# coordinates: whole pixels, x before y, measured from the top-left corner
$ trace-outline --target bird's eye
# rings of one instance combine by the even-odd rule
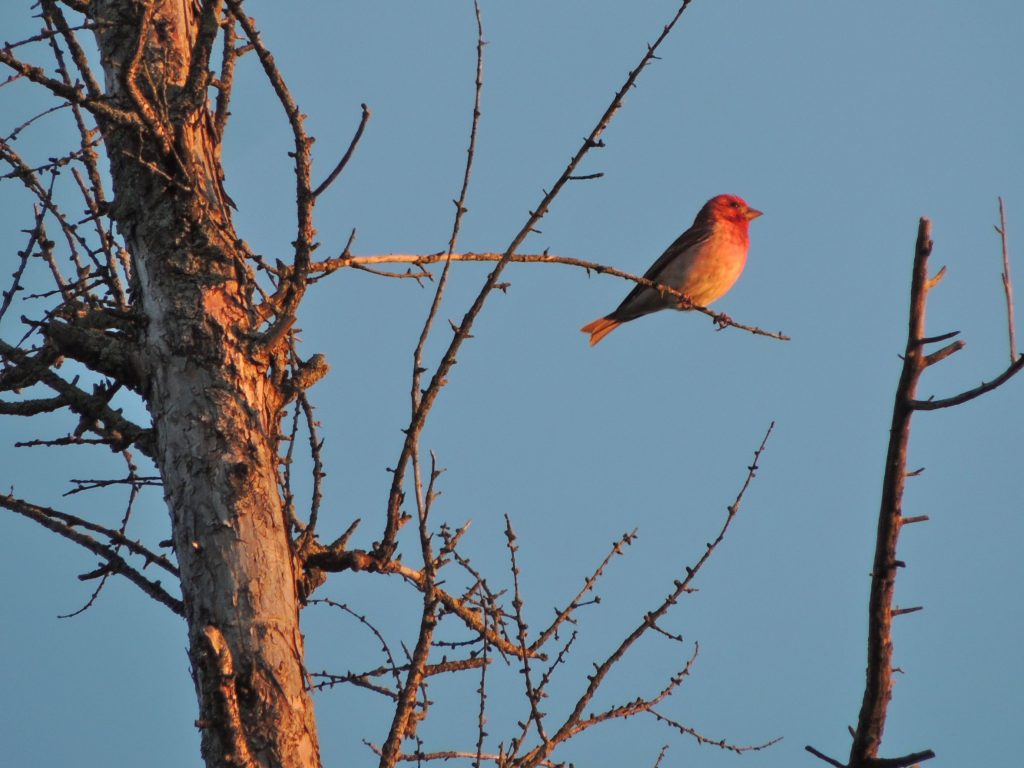
[[[735,208],[739,208],[740,204],[736,201],[731,201],[730,203],[731,207]]]

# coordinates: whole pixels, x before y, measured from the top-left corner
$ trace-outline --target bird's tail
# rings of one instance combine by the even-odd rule
[[[621,322],[607,317],[601,317],[585,325],[579,330],[590,335],[589,343],[591,347],[596,344],[621,324]]]

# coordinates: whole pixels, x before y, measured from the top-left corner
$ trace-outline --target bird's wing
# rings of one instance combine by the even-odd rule
[[[674,260],[677,256],[681,256],[707,241],[712,236],[712,228],[695,225],[684,232],[672,243],[645,273],[644,277],[655,282],[659,282],[659,276],[666,266]]]
[[[686,254],[691,252],[711,237],[712,231],[711,227],[694,225],[678,237],[661,255],[642,276],[654,282],[661,282],[661,277],[667,266],[678,258],[687,259]],[[659,292],[655,289],[637,284],[609,317],[628,319],[662,308],[666,303]]]

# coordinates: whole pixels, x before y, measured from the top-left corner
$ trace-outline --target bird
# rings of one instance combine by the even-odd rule
[[[749,222],[764,214],[748,205],[743,198],[723,193],[712,198],[700,209],[691,227],[676,239],[643,275],[645,279],[668,286],[686,295],[694,305],[707,306],[727,293],[744,270],[749,247]],[[656,288],[637,284],[614,311],[583,326],[580,331],[590,334],[589,345],[595,345],[621,324],[666,308],[690,309],[675,296],[665,294]]]

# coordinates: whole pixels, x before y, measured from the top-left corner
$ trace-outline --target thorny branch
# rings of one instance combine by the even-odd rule
[[[728,507],[726,517],[716,538],[707,544],[703,553],[656,608],[645,615],[639,624],[588,677],[588,685],[576,706],[552,733],[544,726],[548,716],[538,705],[547,695],[546,689],[554,667],[562,664],[576,634],[564,646],[550,669],[542,675],[534,677],[528,658],[521,658],[521,670],[526,684],[529,714],[520,722],[517,735],[496,754],[484,750],[484,703],[486,699],[482,682],[479,692],[481,700],[478,740],[474,751],[453,750],[429,752],[418,749],[414,752],[403,753],[370,745],[383,762],[448,760],[458,756],[516,767],[556,765],[550,756],[558,746],[581,732],[606,721],[645,713],[700,742],[736,752],[764,749],[778,740],[755,746],[737,746],[723,740],[710,738],[655,710],[656,706],[670,697],[688,675],[697,655],[696,646],[680,671],[671,676],[665,685],[650,698],[639,697],[596,713],[585,713],[611,669],[620,662],[631,647],[647,632],[658,632],[676,642],[681,642],[682,638],[666,632],[657,624],[682,595],[693,591],[692,582],[723,540],[758,469],[760,460],[775,424],[769,428],[756,451],[743,483],[734,500]],[[527,630],[523,613],[523,595],[519,592],[516,538],[506,517],[506,537],[512,560],[513,593],[511,618],[514,622],[519,645],[525,647]],[[370,688],[388,696],[396,696],[388,689],[374,684],[367,678],[387,674],[391,667],[385,666],[362,675],[339,676],[336,682],[348,682]],[[484,671],[487,667],[486,651],[495,632],[491,632],[484,640],[484,655],[472,659]],[[523,752],[527,734],[531,727],[537,731],[539,743]],[[588,579],[584,589],[572,601],[573,609],[579,607],[581,595],[591,590],[593,579]],[[619,553],[624,540],[619,540],[613,548],[612,555]],[[598,568],[594,578],[601,574],[608,562],[607,557]],[[542,636],[549,640],[554,636],[547,629]],[[456,662],[458,669],[467,668],[464,663]],[[536,649],[542,644],[535,642],[530,647]]]
[[[655,609],[647,613],[637,627],[624,638],[617,647],[588,677],[589,683],[573,709],[554,733],[519,759],[516,765],[535,766],[548,758],[556,747],[597,722],[616,717],[623,717],[649,711],[672,692],[682,681],[689,668],[689,663],[680,674],[673,677],[665,689],[652,699],[638,699],[629,706],[608,710],[596,720],[584,714],[611,670],[638,640],[649,631],[658,629],[658,622],[678,601],[680,597],[693,591],[692,582],[721,543],[739,510],[741,502],[759,467],[758,463],[774,428],[773,421],[756,451],[745,479],[734,501],[727,509],[726,518],[716,538],[707,544],[703,553],[693,566],[686,567],[686,577],[676,581],[674,588]]]
[[[7,48],[0,47],[0,62],[27,79],[44,87],[54,95],[70,103],[80,105],[100,120],[104,119],[124,126],[139,129],[143,128],[145,124],[136,114],[114,107],[106,100],[101,97],[93,97],[83,93],[82,90],[48,76],[42,68],[28,64],[20,60]]]
[[[728,316],[692,302],[685,294],[668,285],[657,283],[646,278],[602,264],[575,258],[547,254],[515,254],[508,256],[508,261],[518,263],[546,263],[567,265],[631,281],[637,284],[658,289],[662,293],[678,298],[683,308],[700,312],[713,319],[719,327],[733,327],[753,334],[785,341],[791,340],[789,336],[782,333],[769,331],[734,321]],[[356,256],[346,255],[313,263],[310,268],[314,272],[330,273],[342,268],[365,268],[369,265],[397,263],[410,264],[423,269],[424,265],[440,262],[497,262],[505,258],[504,254],[489,252],[475,253],[465,253],[411,254],[392,254],[369,256]],[[390,276],[423,276],[424,273],[410,273]]]
[[[474,301],[458,325],[451,341],[420,400],[406,432],[406,438],[396,464],[387,507],[387,521],[383,536],[376,549],[377,555],[383,559],[391,558],[397,545],[397,536],[402,524],[401,508],[404,497],[403,486],[406,467],[430,411],[447,378],[462,345],[470,335],[473,325],[506,266],[525,240],[548,211],[557,196],[569,181],[584,158],[592,148],[604,146],[601,137],[615,115],[622,106],[625,96],[633,87],[640,74],[655,57],[657,51],[692,1],[684,0],[668,24],[642,57],[639,64],[631,71],[605,111],[572,159],[507,247],[484,283]]]
[[[439,474],[432,454],[431,471],[427,492],[424,496],[421,476],[419,434],[418,430],[408,443],[413,465],[416,501],[423,568],[423,605],[419,633],[407,676],[398,700],[390,732],[381,749],[381,768],[392,768],[398,761],[403,740],[415,734],[417,721],[414,707],[416,691],[424,682],[426,668],[438,619],[437,610],[442,601],[436,583],[436,572],[442,563],[435,562],[428,527],[428,517],[434,498],[434,486]],[[456,207],[448,251],[454,251],[460,229],[471,177],[479,122],[481,114],[480,106],[483,83],[483,28],[479,2],[474,0],[477,31],[475,92],[468,149],[460,196],[455,202]],[[446,263],[413,355],[411,406],[414,416],[420,405],[420,380],[423,350],[444,293],[450,264]],[[364,116],[350,149],[337,168],[321,187],[326,188],[348,160],[369,117],[369,112],[363,104]],[[400,474],[396,469],[395,482],[401,482]],[[425,708],[420,717],[426,716]]]
[[[426,716],[427,696],[424,688],[423,711],[416,713],[416,696],[419,689],[425,685],[427,667],[434,640],[434,634],[439,620],[438,609],[441,603],[436,585],[437,571],[440,565],[435,559],[428,526],[429,513],[434,497],[434,484],[440,474],[432,460],[431,472],[426,494],[423,490],[418,452],[413,458],[414,466],[416,499],[422,560],[424,564],[421,590],[423,595],[421,615],[416,645],[409,662],[405,680],[398,694],[390,731],[381,750],[380,768],[392,768],[397,762],[403,740],[415,735],[419,720]]]
[[[394,470],[389,495],[386,527],[382,541],[378,546],[379,554],[388,558],[392,556],[398,531],[403,522],[399,511],[404,498],[403,488],[406,464],[411,456],[416,456],[419,451],[419,437],[426,415],[424,399],[430,395],[431,389],[423,390],[421,384],[422,374],[427,371],[423,363],[423,352],[447,287],[451,261],[447,258],[414,351],[410,391],[411,423],[407,431],[401,454]],[[476,0],[474,4],[477,26],[476,69],[474,85],[474,99],[466,161],[459,198],[455,202],[455,210],[448,252],[453,252],[456,246],[463,216],[466,212],[465,204],[471,178],[481,111],[481,99],[483,84],[484,47],[482,19],[479,4]],[[420,419],[420,426],[413,426]]]
[[[321,570],[327,572],[339,572],[349,570],[398,575],[422,591],[426,582],[423,572],[405,565],[396,560],[381,562],[379,558],[373,553],[336,546],[328,547],[312,545],[310,553],[305,560],[306,570]],[[471,630],[483,636],[498,649],[511,656],[538,655],[528,649],[520,647],[497,634],[487,627],[482,613],[462,598],[457,597],[435,585],[434,593],[445,610],[457,616]]]
[[[1015,321],[1012,280],[1010,268],[1010,260],[1004,202],[1000,196],[998,200],[1000,223],[995,229],[1000,236],[1003,269],[1001,277],[1005,295],[1007,315],[1009,354],[1011,365],[1016,362],[1018,357],[1016,348],[1015,333]]]
[[[347,150],[344,154],[339,162],[327,177],[312,193],[314,198],[318,197],[332,185],[345,168],[353,155],[357,147],[372,114],[370,110],[365,103],[361,104],[362,114],[360,122]]]
[[[104,531],[115,543],[114,552],[118,554],[122,545],[118,541],[127,540],[126,531],[137,499],[142,488],[148,479],[139,476],[130,451],[126,450],[121,452],[128,469],[128,476],[122,480],[71,480],[77,487],[63,494],[67,496],[116,484],[129,484],[130,490],[126,507],[119,527],[116,532],[108,533]],[[81,614],[95,604],[108,581],[112,571],[101,567],[102,574],[96,587],[85,604],[75,611],[57,618],[71,618]],[[136,554],[145,549],[137,544],[129,550]],[[179,571],[171,566],[170,572],[177,576]],[[171,564],[164,562],[165,568]],[[86,576],[79,576],[84,580]],[[100,526],[89,526],[96,528]]]
[[[316,199],[311,182],[312,164],[311,149],[314,139],[305,131],[303,115],[293,97],[272,55],[263,42],[253,20],[245,14],[241,0],[225,0],[259,58],[265,74],[286,114],[292,132],[294,145],[293,156],[296,187],[297,232],[294,244],[294,262],[273,308],[276,319],[261,335],[256,344],[257,349],[266,352],[273,348],[287,332],[295,320],[295,315],[305,291],[311,255],[315,247],[313,240],[315,234],[313,215]]]
[[[371,114],[364,104],[361,122],[344,156],[319,187],[311,186],[311,136],[273,58],[239,0],[227,0],[228,20],[219,24],[220,0],[204,0],[189,72],[178,106],[199,108],[211,83],[219,91],[212,125],[219,142],[227,122],[235,62],[245,51],[255,51],[288,119],[293,134],[297,205],[297,228],[293,265],[268,272],[279,280],[279,293],[265,302],[263,320],[274,318],[256,345],[266,351],[287,334],[310,275],[387,263],[426,265],[443,261],[444,268],[414,354],[411,418],[390,490],[384,535],[372,552],[346,549],[349,532],[330,547],[311,546],[305,561],[307,569],[368,571],[401,575],[424,594],[420,639],[408,665],[389,664],[364,673],[325,677],[324,686],[347,681],[403,700],[381,754],[383,764],[460,757],[509,765],[554,765],[548,758],[558,744],[600,721],[645,712],[697,739],[738,751],[744,749],[711,740],[652,709],[671,694],[689,672],[698,649],[658,694],[583,716],[606,675],[639,637],[650,630],[680,641],[657,623],[684,593],[723,538],[752,479],[772,429],[768,430],[719,534],[675,588],[598,667],[574,709],[553,733],[546,732],[538,704],[551,673],[573,644],[570,638],[546,673],[535,682],[528,664],[582,604],[612,556],[632,540],[626,534],[553,623],[529,645],[517,582],[511,614],[503,614],[480,578],[461,598],[440,588],[435,578],[447,555],[469,568],[454,552],[455,535],[435,558],[426,524],[437,474],[433,466],[425,494],[420,476],[419,438],[430,411],[473,324],[509,262],[566,264],[656,288],[725,325],[785,341],[788,336],[741,324],[692,302],[674,289],[607,266],[578,259],[517,252],[567,183],[601,175],[576,173],[588,150],[604,146],[601,136],[639,76],[691,2],[685,0],[629,76],[574,157],[503,253],[455,253],[472,170],[480,112],[484,42],[478,2],[476,88],[467,161],[447,252],[424,255],[350,256],[312,263],[315,200],[338,178],[356,149]],[[34,168],[15,153],[11,145],[33,117],[0,142],[0,158],[37,198],[36,220],[10,289],[3,294],[0,317],[8,311],[28,261],[36,251],[51,269],[57,289],[52,294],[69,306],[74,302],[116,307],[126,316],[130,300],[120,281],[118,259],[126,276],[128,256],[115,246],[96,159],[97,134],[84,118],[151,131],[166,144],[150,104],[137,85],[152,4],[146,4],[136,55],[129,61],[127,84],[136,111],[121,111],[105,98],[75,33],[92,25],[69,26],[56,0],[40,0],[47,30],[29,41],[49,43],[57,62],[55,76],[14,56],[18,42],[0,49],[0,63],[66,101],[38,117],[70,105],[80,134],[80,149]],[[873,576],[882,596],[877,606],[872,586],[872,629],[889,647],[869,657],[869,682],[850,760],[852,766],[903,766],[933,756],[929,751],[892,759],[876,758],[892,679],[873,684],[871,675],[891,674],[891,618],[901,612],[891,607],[891,581],[896,573],[895,544],[901,526],[919,519],[899,516],[907,445],[911,412],[956,406],[998,387],[1024,367],[1016,351],[1005,215],[1000,199],[1000,220],[1011,364],[1000,376],[974,389],[942,400],[914,400],[916,381],[923,369],[957,352],[960,341],[926,356],[923,346],[950,336],[924,337],[925,294],[937,282],[926,279],[930,231],[922,219],[912,292],[911,329],[893,420],[893,436],[883,489],[883,515],[890,506],[891,521],[879,524],[879,548]],[[532,723],[542,742],[524,755],[484,753],[484,684],[480,689],[479,738],[475,751],[402,754],[400,740],[415,733],[417,695],[430,675],[475,668],[487,669],[490,649],[523,662]],[[11,390],[40,383],[57,392],[56,397],[0,405],[0,412],[24,415],[68,407],[83,419],[70,443],[88,442],[86,430],[101,436],[97,442],[119,449],[133,442],[152,457],[153,434],[131,423],[109,404],[110,391],[99,387],[92,394],[54,373],[50,347],[23,349],[0,341],[0,355],[9,367],[0,372],[0,389]],[[0,505],[34,520],[103,558],[104,563],[90,578],[119,573],[180,615],[182,603],[142,571],[152,564],[177,578],[175,564],[118,531],[7,495],[0,495]],[[461,322],[426,389],[421,389],[424,347],[441,303],[450,266],[453,261],[488,261],[496,264]],[[447,611],[479,635],[483,657],[428,665],[433,626]],[[238,719],[232,660],[219,630],[209,626],[210,673],[221,676],[227,722],[239,724],[231,738],[239,764],[252,764]],[[412,463],[424,566],[418,571],[392,559],[403,517],[405,471]],[[86,178],[73,168],[89,217],[75,224],[54,204],[51,193],[56,172],[75,161],[83,164]],[[301,392],[296,395],[296,421],[302,407],[314,456],[314,499],[306,534],[311,538],[316,522],[322,470],[312,408]],[[75,276],[70,280],[61,275],[43,226],[46,216],[56,220],[68,244]],[[220,29],[224,48],[219,77],[211,81],[207,64]],[[32,323],[26,338],[55,326],[54,315]],[[91,220],[99,246],[91,247],[77,227]],[[391,674],[396,690],[374,684],[371,679]],[[89,2],[64,0],[65,5],[88,15]],[[139,569],[129,566],[119,550],[145,560]],[[515,619],[517,642],[507,636],[509,619]],[[843,765],[808,746],[808,750],[836,767]],[[236,48],[238,26],[248,43]],[[42,173],[51,173],[50,186],[39,180]],[[65,49],[78,73],[64,62]],[[515,741],[517,751],[525,739],[525,731]],[[96,486],[115,481],[85,481]]]
[[[535,650],[543,646],[558,630],[562,625],[582,604],[582,600],[585,595],[591,592],[611,561],[613,557],[623,555],[626,547],[630,545],[636,540],[637,530],[623,534],[614,544],[608,554],[593,572],[586,579],[583,586],[566,607],[556,612],[556,616],[551,625],[541,632],[536,639],[530,646],[531,650]]]
[[[883,480],[869,602],[866,682],[857,726],[852,731],[853,738],[850,755],[846,765],[810,746],[805,750],[837,768],[902,768],[935,756],[930,749],[898,758],[878,758],[893,690],[893,618],[919,610],[894,608],[895,581],[899,569],[905,565],[897,556],[898,537],[904,525],[925,520],[925,516],[903,517],[902,504],[906,478],[914,474],[907,471],[908,450],[912,416],[915,411],[950,407],[965,402],[998,387],[1024,367],[1024,358],[1011,358],[1011,365],[997,378],[974,389],[943,400],[918,401],[915,397],[919,379],[927,368],[950,356],[963,347],[962,340],[952,343],[931,354],[925,354],[925,345],[952,338],[956,332],[927,337],[925,322],[928,293],[942,280],[944,268],[933,277],[928,277],[928,260],[932,252],[931,221],[921,217],[916,242],[911,284],[908,332],[901,373],[894,400],[892,422]],[[1008,316],[1012,318],[1012,291],[1008,288],[1009,262],[1004,250],[1004,286],[1006,290]],[[1005,221],[1003,217],[1001,231],[1005,234]]]
[[[100,576],[107,572],[122,575],[155,600],[163,604],[180,616],[185,615],[181,601],[170,594],[162,587],[160,581],[148,579],[139,571],[129,565],[111,546],[101,543],[94,538],[75,529],[81,526],[102,533],[117,544],[145,557],[147,561],[157,563],[176,576],[176,570],[163,558],[150,552],[141,546],[112,531],[106,530],[80,519],[17,498],[10,494],[0,494],[0,506],[31,519],[59,535],[72,541],[102,558],[106,563],[93,575]]]

